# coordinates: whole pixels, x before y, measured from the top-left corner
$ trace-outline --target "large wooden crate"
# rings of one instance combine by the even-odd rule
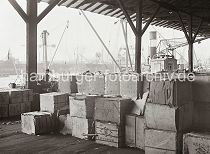
[[[25,102],[29,102],[33,101],[33,90],[31,89],[24,89],[20,90],[22,91],[22,99],[23,99],[21,103]]]
[[[31,112],[31,102],[25,102],[20,104],[21,108],[21,113]]]
[[[179,107],[187,103],[191,103],[192,101],[192,83],[188,81],[183,82],[177,81],[152,81],[150,85],[150,93],[149,97],[151,102],[154,103],[168,105],[172,107]]]
[[[72,136],[82,139],[88,139],[88,134],[95,134],[95,124],[93,120],[93,119],[80,118],[76,117],[71,117],[72,121]]]
[[[142,116],[137,116],[136,119],[136,147],[140,149],[143,149],[144,151],[145,143],[145,128],[146,130],[145,118]]]
[[[75,117],[86,118],[93,119],[94,117],[95,101],[96,97],[97,98],[99,97],[95,95],[82,96],[78,96],[78,95],[73,98],[71,96],[70,101],[70,116]]]
[[[136,100],[137,96],[137,88],[138,76],[134,74],[123,74],[122,76],[121,74],[120,83],[120,95],[124,98],[130,98],[134,100]]]
[[[9,105],[7,104],[0,104],[0,118],[4,118],[8,117],[9,113]]]
[[[56,113],[67,108],[69,108],[69,97],[67,93],[62,93],[52,92],[54,93],[50,93],[42,94],[40,96],[40,110],[42,111],[46,111],[52,113]]]
[[[183,138],[182,140],[183,134],[181,133],[170,131],[158,130],[150,129],[146,129],[145,132],[145,150],[147,146],[148,147],[149,147],[157,149],[161,149],[169,151],[174,151],[177,153],[175,154],[180,154],[182,150],[182,144]]]
[[[125,145],[125,130],[124,126],[116,124],[117,123],[111,123],[99,121],[96,121],[95,124],[96,138],[96,143],[110,146],[117,147],[124,147]]]
[[[169,150],[161,149],[149,147],[145,147],[145,154],[180,154],[175,152],[177,151]]]
[[[193,104],[187,104],[182,106],[178,108],[176,107],[172,108],[166,105],[163,105],[151,103],[147,103],[145,113],[146,125],[148,128],[164,130],[175,131],[180,131],[187,130],[191,128],[192,128],[193,106]]]
[[[125,120],[125,115],[131,113],[131,108],[132,110],[133,102],[132,103],[131,99],[126,99],[115,97],[113,98],[97,98],[95,104],[95,120],[110,122],[116,123],[119,124],[124,124]]]
[[[195,102],[194,104],[193,121],[193,130],[196,131],[209,131],[210,129],[210,119],[209,121],[210,113],[210,102]]]
[[[21,114],[21,104],[19,103],[17,104],[9,104],[9,117],[18,116],[22,115]]]
[[[54,131],[55,125],[55,119],[51,113],[45,112],[28,112],[30,113],[25,113],[21,114],[21,124],[22,132],[28,134],[32,134],[36,135],[40,134],[49,133],[53,131]]]
[[[12,104],[17,104],[22,102],[23,100],[23,91],[18,89],[11,89],[9,90],[8,90],[10,95],[10,99],[9,103]]]
[[[120,75],[118,74],[109,74],[105,75],[105,95],[116,95],[116,96],[120,95]]]
[[[9,92],[7,91],[0,91],[0,105],[4,105],[2,104],[6,105],[4,104],[9,104]]]
[[[210,133],[187,133],[189,134],[185,134],[183,138],[183,154],[209,154],[210,152]]]

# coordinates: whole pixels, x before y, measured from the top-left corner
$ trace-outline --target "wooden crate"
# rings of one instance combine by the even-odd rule
[[[94,75],[91,81],[90,82],[90,90],[89,94],[94,95],[104,95],[105,93],[105,76],[103,75]]]
[[[5,104],[3,105],[9,104],[9,92],[7,91],[0,91],[0,105],[2,105]]]
[[[187,104],[182,106],[178,108],[176,107],[172,108],[166,105],[163,105],[151,103],[147,103],[145,113],[146,125],[148,128],[164,130],[175,131],[180,131],[187,130],[191,128],[192,128],[193,106],[193,104]]]
[[[149,96],[150,102],[159,104],[168,105],[172,107],[179,107],[187,103],[191,103],[192,101],[192,83],[188,81],[183,82],[177,81],[152,81],[150,85],[150,94]]]
[[[137,96],[137,86],[138,76],[134,74],[123,74],[125,75],[121,75],[120,82],[120,95],[124,98],[130,98],[134,100],[136,100]]]
[[[22,115],[21,114],[21,104],[19,103],[17,104],[9,104],[9,117],[18,116]]]
[[[8,117],[9,111],[9,105],[7,104],[0,104],[0,118],[4,118]]]
[[[129,147],[136,147],[136,117],[138,116],[134,115],[126,115],[125,131],[125,144]]]
[[[193,121],[193,130],[196,131],[209,131],[210,127],[210,119],[209,121],[210,113],[210,102],[195,102],[194,104]]]
[[[182,133],[178,133],[171,131],[158,130],[150,129],[146,129],[145,132],[145,147],[151,147],[153,148],[167,150],[171,151],[175,151],[178,153],[176,154],[180,154],[182,150],[182,144],[183,138],[182,140],[183,135]]]
[[[210,133],[187,133],[189,134],[185,134],[183,138],[183,154],[209,154],[210,152]]]
[[[31,102],[24,102],[26,103],[22,103],[20,104],[21,108],[21,113],[31,112]]]
[[[29,102],[33,101],[33,90],[31,89],[21,89],[22,93],[22,100],[23,98],[22,102]]]
[[[17,104],[22,102],[23,98],[23,91],[22,90],[14,89],[9,89],[11,90],[7,90],[9,91],[10,99],[9,103],[12,104]]]
[[[133,102],[132,103],[131,99],[126,99],[115,97],[113,98],[97,98],[95,104],[95,120],[110,122],[116,123],[119,124],[124,124],[125,120],[125,115],[131,113],[131,108],[132,110]]]
[[[176,151],[167,150],[163,149],[159,149],[150,147],[145,147],[145,154],[179,154],[177,153],[176,152]]]
[[[84,97],[76,95],[78,96],[75,97],[70,99],[70,116],[75,117],[85,118],[92,119],[94,118],[95,100],[97,98],[99,97],[95,95],[91,95],[85,96],[84,95],[82,96]]]
[[[43,94],[40,95],[40,110],[42,111],[46,111],[52,113],[56,113],[65,108],[69,108],[69,98],[68,94],[64,93],[60,93],[54,92],[53,93],[49,93]]]
[[[71,117],[72,121],[72,136],[82,139],[88,139],[87,133],[88,134],[95,134],[95,127],[93,119],[80,118],[76,117]]]
[[[53,131],[54,131],[55,123],[55,119],[52,115],[51,113],[45,112],[27,112],[29,113],[25,113],[21,114],[21,124],[22,132],[28,134],[33,134],[35,135],[49,133]]]
[[[142,116],[137,116],[136,119],[136,148],[143,149],[144,151],[145,143],[145,131],[146,127],[145,118]]]
[[[96,143],[110,146],[117,147],[124,147],[125,145],[125,127],[123,126],[121,126],[115,123],[111,123],[99,121],[96,121],[95,124],[95,130],[97,135],[96,138]]]
[[[116,96],[120,95],[120,75],[118,74],[109,74],[105,75],[105,95],[116,95]]]

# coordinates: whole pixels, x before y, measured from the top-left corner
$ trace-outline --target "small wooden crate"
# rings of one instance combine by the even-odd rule
[[[35,135],[49,133],[54,130],[55,126],[55,118],[53,117],[51,113],[45,112],[28,112],[30,113],[25,113],[21,114],[21,122],[22,132],[28,134],[33,134]]]
[[[121,126],[116,123],[111,123],[99,121],[96,121],[95,124],[96,138],[96,143],[110,146],[115,147],[119,147],[117,148],[124,147],[125,145],[125,130],[124,126]]]

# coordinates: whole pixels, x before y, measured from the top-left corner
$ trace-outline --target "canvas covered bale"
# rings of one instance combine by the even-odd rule
[[[78,92],[77,85],[77,83],[76,76],[71,75],[67,75],[65,76],[61,76],[58,82],[58,90],[59,92],[71,94],[76,93]]]
[[[120,75],[118,74],[109,74],[105,75],[105,95],[112,95],[119,96],[120,94]]]
[[[193,104],[187,104],[180,107],[179,108],[175,107],[172,108],[166,105],[163,105],[151,103],[147,103],[146,106],[145,115],[146,125],[148,128],[164,130],[175,131],[184,131],[188,130],[192,127],[193,109]]]

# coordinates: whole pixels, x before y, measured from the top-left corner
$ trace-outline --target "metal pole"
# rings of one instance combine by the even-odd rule
[[[192,26],[192,16],[190,16],[189,19],[190,19],[189,22],[189,41],[190,39],[189,46],[189,50],[188,54],[189,60],[188,59],[189,63],[189,72],[193,72],[193,41]]]
[[[110,56],[117,67],[118,67],[121,73],[122,69],[121,68],[116,61],[107,47],[101,38],[92,24],[83,11],[81,9],[81,12],[90,26],[100,41],[104,47],[107,52]]]
[[[48,30],[44,30],[42,33],[43,48],[43,61],[45,61],[46,69],[47,71],[48,67],[48,59],[47,46],[47,35],[48,35],[50,34],[46,31]]]

